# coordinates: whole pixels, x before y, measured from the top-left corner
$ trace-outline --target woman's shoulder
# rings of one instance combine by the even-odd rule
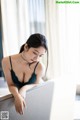
[[[17,55],[16,53],[16,55],[12,55],[4,57],[2,60],[2,65],[4,63],[5,65],[5,63],[9,64],[10,62],[10,56],[12,60],[14,57],[14,60]]]
[[[2,67],[6,66],[7,68],[11,68],[10,58],[11,58],[11,62],[15,60],[16,60],[16,59],[18,55],[19,54],[15,54],[13,55],[7,56],[2,59],[1,64],[2,62]]]
[[[38,69],[42,69],[41,70],[45,68],[45,66],[42,62],[38,62]]]
[[[2,63],[2,67],[6,66],[8,69],[10,65],[9,60],[9,56],[6,57],[4,57],[1,62]]]
[[[39,62],[36,68],[35,72],[38,76],[39,75],[43,76],[45,73],[45,65],[41,62]]]
[[[8,63],[9,59],[9,56],[2,58],[2,64],[7,63]]]

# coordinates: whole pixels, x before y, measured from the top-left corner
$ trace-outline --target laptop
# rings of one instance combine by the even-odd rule
[[[53,91],[54,86],[54,82],[52,80],[50,81],[49,81],[42,83],[35,87],[34,87],[31,89],[27,91],[26,92],[25,100],[26,102],[26,106],[24,112],[23,116],[22,114],[21,116],[20,114],[16,112],[14,104],[14,96],[13,98],[12,94],[7,95],[0,98],[0,115],[1,119],[3,117],[10,120],[50,120],[50,116],[52,103]]]

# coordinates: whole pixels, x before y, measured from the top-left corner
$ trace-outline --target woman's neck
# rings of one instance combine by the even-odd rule
[[[21,59],[27,63],[28,65],[29,63],[25,57],[22,51],[21,55]]]

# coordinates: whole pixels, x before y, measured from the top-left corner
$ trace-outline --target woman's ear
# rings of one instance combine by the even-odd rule
[[[28,45],[26,43],[24,46],[24,51],[28,51]]]

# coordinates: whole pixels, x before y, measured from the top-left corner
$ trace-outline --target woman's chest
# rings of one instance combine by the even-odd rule
[[[20,82],[28,82],[32,75],[34,71],[34,68],[32,67],[26,66],[28,65],[24,66],[20,65],[18,66],[17,64],[17,68],[15,65],[14,68],[15,69],[13,69],[17,77]]]

